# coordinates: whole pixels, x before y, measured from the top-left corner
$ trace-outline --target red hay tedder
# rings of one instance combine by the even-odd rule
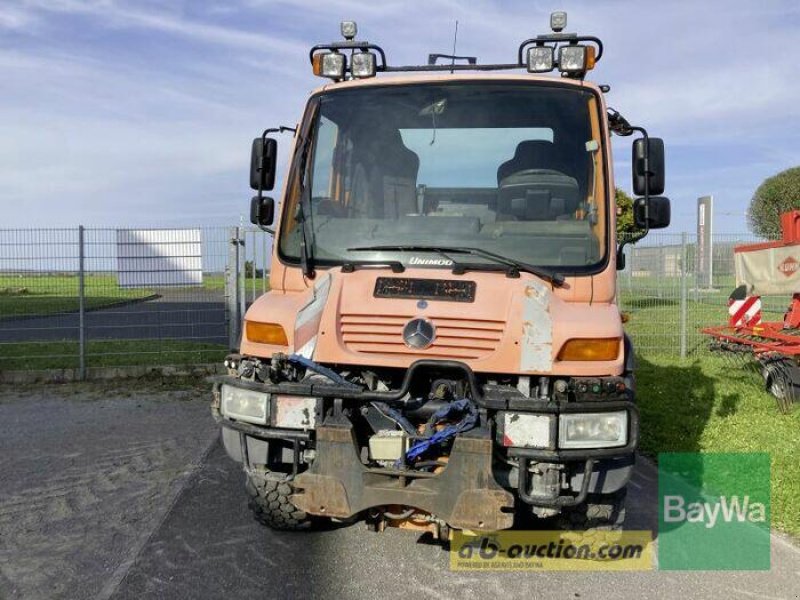
[[[754,358],[760,366],[767,390],[777,398],[779,407],[784,412],[788,411],[800,390],[800,210],[781,214],[782,239],[777,241],[736,246],[734,250],[735,261],[736,287],[729,299],[729,320],[726,326],[703,328],[703,332],[712,338],[711,349],[735,355]],[[790,296],[792,300],[782,321],[761,321],[761,296]]]

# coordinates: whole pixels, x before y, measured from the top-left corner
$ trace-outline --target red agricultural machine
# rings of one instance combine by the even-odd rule
[[[735,356],[755,359],[765,382],[766,389],[775,396],[781,412],[788,412],[800,392],[800,211],[790,211],[781,216],[782,240],[736,246],[734,250],[735,259],[736,287],[729,299],[729,320],[727,326],[703,328],[702,332],[712,337],[711,349]],[[761,314],[761,296],[790,296],[792,299],[782,321],[763,321]]]

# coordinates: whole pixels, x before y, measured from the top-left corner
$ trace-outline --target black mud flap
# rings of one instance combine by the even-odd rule
[[[492,473],[492,440],[488,431],[483,429],[473,430],[456,438],[446,468],[438,474],[422,472],[370,468],[360,461],[351,424],[324,425],[316,430],[316,458],[309,470],[298,475],[293,482],[295,494],[291,496],[292,504],[309,514],[346,519],[370,508],[389,505],[405,505],[434,515],[456,528],[480,531],[494,531],[510,528],[513,524],[514,497],[496,482]]]

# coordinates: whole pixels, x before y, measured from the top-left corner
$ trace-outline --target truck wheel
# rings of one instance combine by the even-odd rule
[[[273,529],[292,531],[309,529],[313,523],[313,518],[303,511],[295,507],[289,500],[292,490],[288,482],[289,478],[286,474],[254,469],[247,472],[246,488],[249,498],[249,507],[257,521]]]
[[[590,494],[585,503],[563,512],[558,518],[558,523],[561,529],[576,530],[621,530],[625,517],[625,501],[627,490],[624,488],[611,494]]]

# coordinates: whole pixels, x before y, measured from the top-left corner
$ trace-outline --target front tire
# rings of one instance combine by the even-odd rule
[[[309,530],[314,525],[314,518],[293,505],[289,499],[292,492],[289,476],[285,474],[268,471],[264,469],[253,469],[247,471],[246,489],[249,499],[248,504],[256,520],[262,524],[276,530],[289,531]]]

